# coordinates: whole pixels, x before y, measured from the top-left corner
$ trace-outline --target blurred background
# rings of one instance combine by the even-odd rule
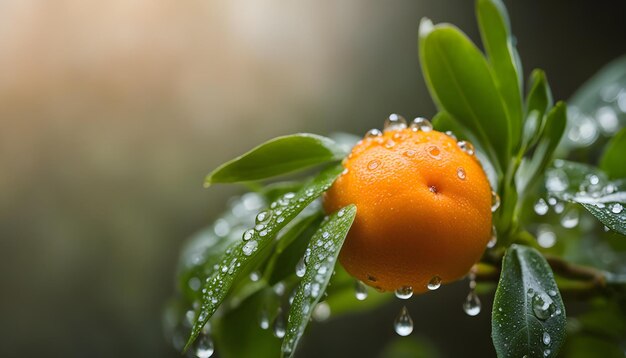
[[[164,304],[174,291],[176,263],[183,240],[207,223],[225,207],[226,200],[241,188],[224,186],[202,189],[202,178],[215,166],[274,136],[297,132],[329,133],[342,130],[360,135],[370,128],[381,127],[385,117],[394,111],[407,117],[432,115],[436,112],[424,85],[417,59],[417,28],[420,17],[455,23],[478,42],[472,1],[451,0],[387,1],[213,1],[133,0],[86,1],[2,0],[0,8],[0,357],[180,357],[162,337],[161,318]],[[565,99],[607,62],[626,53],[626,2],[609,0],[559,1],[506,1],[526,76],[536,66],[546,70],[556,99]],[[466,290],[454,285],[415,300],[411,309],[416,323],[415,336],[430,339],[443,357],[460,355],[470,347],[481,357],[492,356],[489,314],[467,318],[460,308]],[[394,335],[390,325],[398,309],[392,304],[365,316],[343,318],[326,323],[326,333],[314,327],[302,356],[321,357],[350,356],[374,357]]]

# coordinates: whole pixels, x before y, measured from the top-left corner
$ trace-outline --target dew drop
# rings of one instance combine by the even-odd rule
[[[261,273],[258,271],[254,271],[252,272],[251,272],[249,277],[252,282],[257,282],[259,281],[261,277]]]
[[[555,233],[551,230],[549,226],[543,225],[538,229],[537,236],[537,241],[539,245],[540,246],[544,248],[550,248],[554,246],[556,242],[557,238]]]
[[[368,163],[368,168],[369,170],[373,170],[379,167],[380,163],[380,161],[378,160],[373,160]]]
[[[569,185],[569,181],[564,171],[560,170],[553,170],[548,172],[546,176],[546,190],[553,192],[559,192],[563,191],[567,189]],[[556,161],[555,164],[556,166]]]
[[[551,338],[548,332],[544,332],[543,335],[542,340],[545,345],[550,345],[551,341]]]
[[[384,129],[385,131],[389,131],[405,129],[407,125],[405,118],[397,114],[391,114],[385,121],[384,125]]]
[[[439,276],[435,275],[430,280],[427,285],[427,288],[432,291],[436,290],[440,287],[442,283],[442,279]]]
[[[481,310],[481,304],[480,300],[473,289],[470,291],[463,304],[463,309],[466,314],[470,316],[475,316],[479,314]]]
[[[325,321],[329,319],[331,315],[331,309],[328,303],[324,301],[317,303],[312,313],[312,318],[316,321],[321,322]]]
[[[403,155],[410,158],[414,157],[416,153],[414,150],[408,150],[404,152]]]
[[[195,353],[196,357],[201,358],[208,358],[212,356],[214,352],[214,345],[212,339],[207,335],[203,335],[198,338],[196,342]]]
[[[465,170],[461,167],[460,166],[457,170],[457,175],[461,180],[465,180],[466,176],[466,174]]]
[[[441,153],[440,149],[436,146],[429,146],[427,150],[429,155],[435,159],[440,159],[440,153]]]
[[[558,202],[554,207],[554,212],[558,214],[561,214],[564,210],[564,203],[560,202]]]
[[[255,232],[253,229],[249,229],[244,232],[242,236],[243,241],[248,241],[254,236]]]
[[[304,277],[307,268],[306,267],[304,256],[300,258],[300,259],[296,265],[295,270],[296,276],[302,278],[300,277]]]
[[[432,131],[433,127],[430,121],[425,118],[421,117],[417,117],[412,121],[411,126],[410,126],[413,131],[420,131],[427,132]]]
[[[475,151],[474,147],[470,142],[466,141],[458,141],[457,144],[459,148],[465,152],[470,155],[474,155]]]
[[[261,211],[256,217],[256,223],[259,224],[267,222],[270,219],[271,215],[271,211]]]
[[[457,138],[455,134],[451,131],[446,131],[445,134],[456,141],[457,141]]]
[[[536,317],[541,320],[546,320],[551,316],[553,308],[552,299],[544,294],[538,293],[532,297],[532,304],[533,312]]]
[[[399,314],[394,321],[394,329],[397,334],[401,336],[407,336],[412,333],[413,329],[413,321],[406,307],[407,306],[403,306]]]
[[[492,191],[491,194],[491,211],[494,212],[500,207],[500,203],[501,203],[499,195],[494,191]]]
[[[402,287],[398,289],[395,291],[395,295],[397,298],[405,300],[411,298],[413,294],[413,290],[411,286],[402,286]]]
[[[395,146],[395,142],[392,140],[387,140],[385,143],[385,148],[390,149],[394,147]]]
[[[374,138],[382,136],[382,132],[378,129],[371,129],[366,133],[365,137],[368,138]]]
[[[368,295],[368,293],[367,288],[365,284],[359,280],[355,280],[355,296],[357,300],[362,301],[366,299]]]
[[[491,237],[488,243],[487,244],[487,248],[492,248],[496,246],[497,242],[497,231],[495,226],[492,226],[491,235]]]
[[[564,213],[560,220],[561,225],[565,228],[573,228],[577,226],[579,222],[579,214],[578,210],[574,207],[572,207]]]
[[[623,206],[619,203],[615,203],[611,208],[612,213],[618,214],[622,212],[623,210]]]
[[[283,312],[281,308],[279,308],[278,313],[272,324],[272,328],[274,336],[280,339],[282,339],[285,335],[285,320]]]
[[[344,216],[345,214],[345,209],[342,208],[337,214],[338,217],[340,218]]]
[[[534,205],[534,210],[536,214],[542,216],[546,214],[547,213],[549,208],[548,205],[543,198],[540,198]]]
[[[242,253],[243,251],[244,255],[249,256],[256,250],[258,246],[258,242],[255,240],[250,240],[252,241],[248,241],[242,248]]]

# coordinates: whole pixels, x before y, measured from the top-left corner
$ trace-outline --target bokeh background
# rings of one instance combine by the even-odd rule
[[[418,20],[424,16],[456,24],[478,41],[472,0],[364,1],[174,0],[0,0],[0,357],[180,357],[162,337],[161,316],[165,301],[173,294],[176,262],[183,240],[220,212],[229,196],[239,192],[241,188],[224,186],[204,190],[201,185],[204,175],[222,162],[274,136],[301,131],[324,134],[339,131],[361,134],[371,127],[381,127],[383,119],[393,111],[409,117],[436,113],[419,72],[416,49]],[[626,2],[610,0],[582,1],[508,1],[507,6],[526,74],[536,66],[546,70],[556,98],[565,99],[607,62],[626,53]],[[488,313],[469,319],[459,308],[467,288],[454,285],[415,300],[411,308],[416,323],[415,336],[430,340],[443,357],[465,355],[471,350],[481,357],[492,356]],[[394,335],[390,325],[399,307],[394,303],[365,316],[341,318],[313,328],[302,355],[306,357],[375,357]]]

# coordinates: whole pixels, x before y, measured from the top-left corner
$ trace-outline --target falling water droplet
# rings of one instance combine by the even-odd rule
[[[473,144],[467,141],[458,141],[457,144],[459,148],[465,152],[470,155],[474,155],[475,154],[475,150]]]
[[[473,289],[470,291],[463,304],[463,309],[466,314],[470,316],[475,316],[479,314],[481,310],[481,304],[480,300]]]
[[[494,191],[492,191],[491,194],[491,211],[494,212],[500,207],[500,198],[498,194]]]
[[[269,328],[269,316],[268,312],[266,308],[264,308],[260,311],[259,316],[259,325],[261,329],[266,330]]]
[[[379,167],[380,163],[380,161],[378,160],[373,160],[368,163],[368,168],[369,170],[373,170]]]
[[[465,180],[466,176],[465,170],[461,167],[460,166],[457,170],[457,175],[461,180]]]
[[[411,126],[410,126],[413,131],[420,131],[427,132],[432,131],[433,127],[430,121],[425,118],[421,117],[417,117],[412,121]]]
[[[491,237],[488,243],[487,244],[487,248],[492,248],[496,246],[497,242],[497,230],[494,224],[492,227],[491,233]]]
[[[577,226],[579,222],[579,214],[578,210],[574,207],[572,207],[564,213],[560,220],[561,225],[565,228],[573,228]]]
[[[389,131],[405,129],[407,125],[405,118],[397,114],[392,114],[385,120],[384,129],[385,131]]]
[[[611,211],[616,214],[618,214],[622,212],[623,210],[623,206],[621,204],[617,203],[616,203],[611,207]]]
[[[370,129],[366,134],[365,136],[368,138],[373,138],[382,136],[382,132],[378,129]]]
[[[304,277],[307,268],[306,267],[304,256],[303,255],[296,265],[295,270],[296,276],[299,277]]]
[[[549,208],[548,205],[543,198],[540,198],[534,205],[534,210],[536,214],[542,216],[546,214],[547,213]]]
[[[195,353],[196,357],[201,358],[208,358],[212,356],[214,352],[214,345],[212,340],[210,336],[206,335],[203,335],[198,338],[196,342]]]
[[[442,279],[439,276],[435,275],[430,280],[427,285],[427,288],[432,291],[435,290],[436,290],[440,287],[442,283]]]
[[[280,339],[282,339],[285,335],[285,320],[283,312],[281,308],[279,308],[278,313],[272,325],[273,332],[274,336]]]
[[[412,333],[413,329],[413,322],[407,309],[406,306],[403,306],[399,314],[396,318],[394,322],[394,328],[396,333],[401,336],[407,336]]]
[[[397,298],[405,300],[411,298],[413,294],[413,290],[411,286],[402,286],[402,287],[398,289],[395,291],[395,295]]]
[[[368,293],[367,288],[365,284],[359,280],[355,280],[355,295],[357,300],[362,301],[366,299],[368,295]]]
[[[550,345],[551,341],[551,337],[548,332],[544,332],[543,335],[542,339],[544,344],[546,345]]]

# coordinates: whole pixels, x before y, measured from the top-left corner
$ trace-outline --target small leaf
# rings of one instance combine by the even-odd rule
[[[606,146],[600,162],[600,167],[611,179],[626,178],[626,161],[624,156],[626,153],[626,128],[622,128],[611,140]]]
[[[526,100],[525,116],[524,139],[523,143],[525,148],[533,146],[539,138],[541,134],[546,121],[544,116],[552,106],[552,98],[551,91],[546,78],[545,73],[541,70],[537,69],[532,72],[530,82],[531,88]]]
[[[512,144],[515,149],[520,139],[522,127],[522,108],[520,75],[522,68],[517,66],[511,35],[509,20],[504,4],[498,0],[477,0],[476,5],[476,12],[481,35],[490,64],[494,71],[496,84],[503,99],[510,123]]]
[[[530,160],[524,160],[517,174],[516,182],[518,191],[520,196],[526,193],[528,188],[541,176],[539,174],[543,172],[552,159],[552,155],[561,139],[567,121],[566,112],[566,106],[564,102],[558,102],[548,114],[545,125],[538,143]]]
[[[337,145],[331,139],[313,134],[302,133],[293,135],[278,137],[262,144],[241,156],[234,159],[222,165],[209,174],[205,180],[205,186],[209,186],[214,183],[231,183],[264,179],[292,172],[316,165],[342,159],[347,153]]]
[[[356,214],[356,206],[350,205],[327,217],[310,241],[305,254],[305,260],[307,267],[306,272],[299,286],[289,313],[288,325],[282,348],[283,356],[292,357],[298,342],[303,334],[315,307],[324,293],[333,273],[334,268],[339,252]]]
[[[504,258],[500,280],[496,292],[492,315],[492,338],[499,358],[527,356],[531,357],[555,357],[565,337],[565,326],[566,322],[565,309],[560,294],[549,265],[541,254],[532,248],[520,245],[512,245],[507,251]]]
[[[546,186],[548,194],[563,200],[580,204],[605,225],[611,229],[626,236],[626,192],[623,181],[610,182],[604,173],[593,167],[579,163],[557,160],[553,167],[546,171]]]
[[[261,212],[257,217],[257,226],[244,234],[243,240],[233,243],[222,258],[216,269],[207,279],[202,291],[202,303],[199,315],[192,329],[191,335],[185,348],[186,350],[194,340],[225,298],[236,279],[242,271],[253,259],[267,248],[279,231],[286,225],[314,200],[329,188],[342,171],[343,166],[337,165],[330,167],[323,171],[314,179],[295,194],[288,193],[270,205],[269,209]]]
[[[430,92],[439,109],[448,112],[475,136],[479,140],[487,155],[493,163],[501,168],[507,168],[510,159],[511,149],[511,139],[510,126],[504,105],[487,62],[479,50],[462,32],[452,25],[442,24],[435,26],[425,18],[420,25],[420,60],[425,79]]]

